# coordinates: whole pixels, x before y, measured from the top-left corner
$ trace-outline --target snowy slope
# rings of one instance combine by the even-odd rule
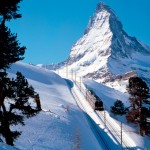
[[[31,149],[40,150],[66,150],[75,149],[79,144],[79,148],[88,150],[95,149],[100,149],[100,146],[93,133],[91,130],[89,125],[84,115],[77,105],[71,93],[70,88],[73,86],[71,81],[62,79],[62,78],[53,72],[37,67],[19,62],[11,66],[13,67],[8,71],[10,76],[16,76],[13,74],[17,71],[21,71],[25,75],[29,82],[35,89],[40,95],[41,103],[43,111],[34,117],[25,120],[25,126],[18,125],[17,127],[12,127],[22,131],[21,135],[15,142],[16,148],[23,150],[33,150]],[[0,149],[5,149],[6,146],[0,143]]]
[[[28,79],[29,83],[33,85],[33,86],[40,95],[43,111],[35,117],[25,120],[26,126],[19,126],[15,127],[23,132],[19,139],[15,143],[16,147],[20,149],[27,150],[35,149],[36,150],[56,150],[66,150],[75,149],[78,144],[82,150],[103,149],[95,137],[84,115],[77,105],[71,93],[71,88],[74,84],[69,79],[64,79],[55,73],[49,70],[55,70],[59,73],[66,74],[66,78],[67,76],[90,78],[97,80],[97,82],[92,80],[85,80],[85,85],[89,88],[93,89],[103,100],[108,112],[116,99],[121,99],[128,107],[128,94],[125,93],[126,81],[107,82],[108,87],[98,82],[105,82],[108,79],[116,75],[125,73],[132,70],[136,71],[138,75],[146,79],[149,79],[150,69],[150,64],[149,60],[150,54],[150,48],[135,38],[130,36],[124,31],[121,23],[113,10],[104,3],[97,4],[96,13],[91,17],[87,28],[84,34],[71,49],[69,57],[67,60],[56,65],[44,65],[40,64],[37,66],[30,65],[22,63],[15,63],[10,70],[8,70],[10,76],[14,78],[16,71],[21,71]],[[139,149],[150,148],[147,138],[142,138],[132,132],[128,135],[133,138],[138,150]],[[128,126],[124,117],[118,118],[124,123],[124,125],[128,130],[137,132],[136,126]],[[0,142],[0,147],[2,150],[8,147]]]
[[[93,80],[86,80],[88,79],[84,80],[84,83],[88,89],[92,89],[101,99],[103,101],[106,112],[106,116],[105,117],[107,121],[106,122],[106,126],[109,126],[107,122],[109,122],[114,129],[114,130],[119,131],[121,122],[122,122],[123,137],[123,141],[125,140],[129,140],[129,144],[131,142],[133,146],[133,149],[137,149],[141,150],[150,149],[149,137],[147,136],[140,136],[138,132],[138,126],[136,125],[127,123],[125,115],[121,116],[112,114],[110,110],[110,107],[113,106],[114,102],[118,99],[122,101],[125,105],[126,107],[130,107],[128,97],[130,96],[126,93],[120,91],[124,90],[124,87],[116,83],[115,88],[118,86],[118,87],[123,88],[118,90],[117,90],[104,85]],[[124,84],[123,82],[122,85]],[[130,148],[132,149],[131,146]],[[111,128],[110,130],[112,130]]]
[[[0,150],[19,150],[17,148],[10,146],[7,145],[3,143],[0,143]]]
[[[69,58],[65,61],[56,65],[48,66],[46,67],[50,69],[55,69],[64,70],[67,66],[69,71],[77,72],[78,75],[90,78],[93,78],[102,82],[115,75],[121,74],[121,75],[127,72],[132,71],[136,71],[138,75],[145,78],[149,78],[150,69],[150,64],[149,60],[150,54],[150,47],[144,44],[138,40],[134,37],[130,37],[123,29],[123,26],[114,12],[110,7],[103,3],[99,3],[93,16],[91,17],[86,30],[84,34],[72,47],[70,53]]]
[[[73,90],[74,89],[77,96],[81,105],[81,108],[84,107],[84,110],[96,124],[102,134],[102,136],[107,142],[108,146],[115,150],[120,149],[120,145],[121,127],[121,121],[122,123],[122,132],[123,148],[128,147],[128,149],[139,150],[143,150],[149,148],[150,148],[149,139],[149,137],[145,136],[144,137],[140,136],[138,132],[139,130],[137,125],[127,123],[125,115],[121,116],[118,116],[111,113],[110,108],[118,98],[120,100],[125,104],[126,108],[130,106],[128,98],[130,97],[126,91],[126,86],[128,82],[127,80],[123,80],[120,82],[116,81],[112,83],[108,83],[111,84],[110,87],[92,80],[87,79],[72,75],[73,74],[66,74],[66,70],[65,72],[59,72],[59,74],[65,78],[69,78],[75,82],[77,81],[77,86],[79,87],[74,86]],[[93,110],[87,100],[86,95],[86,88],[91,89],[100,97],[104,104],[105,112],[101,111],[100,112],[96,111]],[[106,128],[105,126],[106,123]]]

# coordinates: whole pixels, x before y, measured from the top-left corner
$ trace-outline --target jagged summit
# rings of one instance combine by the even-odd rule
[[[98,2],[96,9],[98,11],[102,11],[100,10],[104,9],[108,7],[104,2],[100,2],[99,4]]]
[[[71,49],[69,57],[66,61],[56,65],[56,68],[62,70],[65,68],[64,64],[67,64],[69,69],[77,72],[81,76],[88,77],[96,79],[101,79],[99,80],[104,81],[112,76],[119,74],[123,74],[127,72],[132,70],[137,71],[139,75],[147,77],[147,73],[150,72],[150,64],[149,60],[150,54],[150,48],[138,40],[134,37],[129,36],[123,29],[122,23],[121,23],[116,15],[112,9],[104,3],[102,2],[97,4],[96,10],[93,16],[91,17],[86,30],[84,34],[75,44]]]
[[[95,27],[100,28],[101,26],[102,19],[104,19],[104,17],[110,17],[114,19],[112,20],[115,20],[120,26],[121,27],[122,27],[121,23],[118,18],[115,14],[114,12],[109,6],[102,2],[100,2],[99,4],[98,2],[94,15],[91,16],[88,24],[87,29],[86,29],[84,34],[87,34],[91,28]]]
[[[96,13],[98,13],[102,11],[103,10],[112,11],[112,9],[107,5],[103,2],[101,2],[97,4],[96,9]]]

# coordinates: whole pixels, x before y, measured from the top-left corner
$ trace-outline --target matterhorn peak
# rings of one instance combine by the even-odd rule
[[[104,21],[107,21],[109,25],[112,22],[117,22],[118,25],[120,25],[118,26],[122,28],[122,26],[118,18],[115,14],[114,12],[109,6],[102,2],[100,2],[99,4],[98,2],[95,13],[91,16],[86,30],[85,29],[85,34],[87,34],[90,30],[90,29],[94,28],[98,28],[96,29],[103,27],[101,26],[106,25],[103,23],[107,23]]]
[[[123,74],[130,71],[134,70],[140,74],[143,74],[142,70],[149,72],[150,72],[150,64],[148,60],[150,56],[150,48],[141,42],[140,42],[134,37],[129,36],[123,29],[123,27],[117,16],[111,8],[102,2],[97,4],[96,10],[93,16],[90,18],[87,29],[85,30],[85,34],[75,43],[71,49],[69,57],[65,62],[58,65],[57,69],[64,69],[66,63],[70,70],[74,71],[81,76],[89,78],[98,79],[103,82],[115,75],[119,74]]]
[[[101,2],[97,4],[96,11],[97,13],[103,10],[111,10],[111,8],[103,2]]]

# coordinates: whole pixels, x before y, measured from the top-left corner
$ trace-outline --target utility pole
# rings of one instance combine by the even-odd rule
[[[73,70],[71,70],[71,77],[73,81]]]
[[[86,101],[88,101],[87,92],[88,92],[86,88]]]
[[[80,92],[81,90],[81,77],[79,77],[80,79]]]
[[[121,124],[121,149],[123,149],[122,140],[123,139],[122,132],[122,121]]]
[[[66,61],[66,77],[68,77],[68,66]]]
[[[75,73],[75,84],[76,82],[76,71]]]
[[[106,129],[106,113],[104,109],[104,125]]]

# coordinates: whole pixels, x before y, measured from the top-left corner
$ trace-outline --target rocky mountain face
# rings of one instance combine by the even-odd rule
[[[150,47],[147,46],[139,41],[134,37],[129,36],[123,29],[122,25],[118,18],[110,7],[103,3],[98,3],[95,14],[91,17],[86,30],[84,34],[75,44],[71,49],[69,57],[66,61],[56,65],[54,68],[61,70],[63,70],[67,64],[68,70],[77,72],[78,75],[90,78],[98,79],[103,82],[108,80],[113,76],[124,74],[130,71],[135,71],[138,75],[143,77],[148,78],[150,71],[150,64],[149,60],[150,56]]]

